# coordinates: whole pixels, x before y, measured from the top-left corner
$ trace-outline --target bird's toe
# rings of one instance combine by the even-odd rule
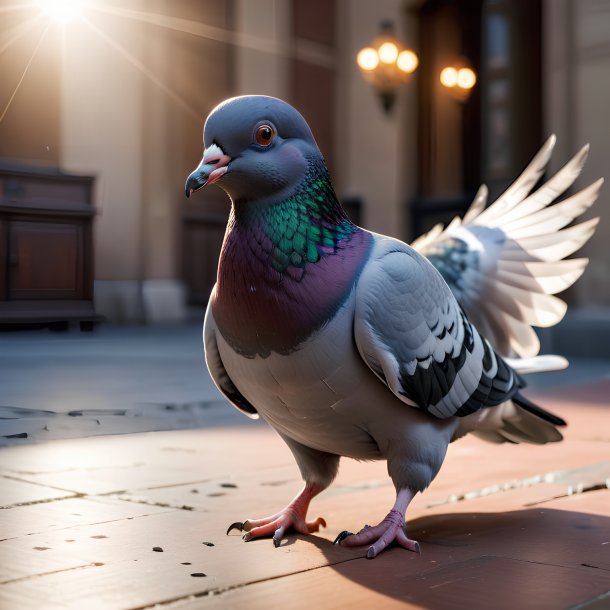
[[[382,522],[375,526],[365,525],[356,535],[346,531],[340,533],[335,540],[335,544],[341,544],[346,547],[357,547],[365,545],[370,545],[367,550],[367,558],[371,559],[377,556],[388,546],[394,542],[406,549],[419,554],[421,553],[419,542],[409,539],[406,533],[403,518],[393,510],[389,514]]]

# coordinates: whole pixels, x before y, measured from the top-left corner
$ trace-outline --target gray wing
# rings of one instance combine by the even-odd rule
[[[550,205],[575,182],[587,157],[588,145],[536,191],[532,190],[543,174],[556,141],[553,135],[517,180],[486,210],[487,189],[482,186],[462,221],[456,217],[444,230],[440,224],[411,245],[427,257],[440,272],[473,323],[502,356],[536,356],[540,345],[532,326],[549,327],[560,321],[568,308],[564,302],[553,295],[569,287],[583,272],[588,262],[586,258],[563,260],[584,244],[592,235],[598,222],[595,218],[568,228],[563,228],[588,209],[596,201],[603,179],[558,203]]]
[[[231,402],[231,404],[251,418],[257,419],[259,416],[255,407],[242,395],[234,384],[226,370],[223,363],[218,349],[217,340],[217,329],[211,309],[211,298],[206,311],[203,333],[205,356],[205,361],[213,381],[222,394]]]
[[[438,417],[464,416],[487,406],[494,406],[512,397],[521,385],[520,379],[504,361],[496,355],[489,344],[469,322],[446,283],[427,259],[402,242],[378,237],[375,251],[366,266],[357,285],[354,336],[360,354],[369,367],[402,402],[421,408]]]

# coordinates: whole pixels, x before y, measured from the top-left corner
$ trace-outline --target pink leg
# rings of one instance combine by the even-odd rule
[[[256,520],[249,519],[244,522],[237,522],[232,524],[227,531],[227,535],[233,529],[247,532],[242,538],[247,542],[255,538],[272,536],[274,545],[278,547],[286,531],[292,528],[300,533],[307,534],[318,531],[320,526],[327,527],[324,519],[319,517],[313,522],[306,522],[306,515],[311,499],[323,489],[314,483],[307,483],[303,489],[285,509],[269,517]]]
[[[367,525],[357,534],[352,534],[343,531],[337,538],[335,542],[348,547],[360,546],[366,544],[371,544],[367,553],[367,558],[374,558],[394,540],[404,548],[414,552],[420,553],[419,543],[408,538],[404,529],[405,525],[404,515],[408,506],[414,495],[412,491],[405,488],[398,492],[395,504],[383,521],[376,526],[372,527]]]

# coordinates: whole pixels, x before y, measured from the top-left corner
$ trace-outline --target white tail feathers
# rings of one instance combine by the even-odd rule
[[[543,355],[527,358],[505,358],[505,360],[518,374],[525,374],[547,372],[562,370],[567,368],[569,364],[568,360],[562,356],[554,355]]]

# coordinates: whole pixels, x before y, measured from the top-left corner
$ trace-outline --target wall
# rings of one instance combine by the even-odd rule
[[[289,68],[290,26],[291,13],[289,0],[237,0],[235,4],[235,27],[238,43],[235,50],[235,68],[236,74],[235,95],[247,95],[252,94],[267,95],[287,99],[289,95]]]
[[[551,170],[557,171],[587,141],[591,146],[589,158],[576,187],[582,188],[601,176],[610,177],[610,123],[607,116],[610,102],[610,4],[607,0],[546,0],[544,7],[544,35],[545,133],[557,133],[558,139]],[[596,233],[579,254],[590,257],[589,266],[570,293],[575,305],[585,308],[610,308],[610,250],[608,246],[610,239],[610,194],[607,183],[602,189],[599,200],[585,217],[602,216]],[[610,310],[606,320],[610,322]]]
[[[129,53],[138,54],[142,41],[142,30],[130,22],[103,15],[87,15],[96,29],[66,26],[65,41],[65,57],[62,70],[61,139],[61,166],[64,171],[94,175],[96,179],[95,200],[97,215],[95,221],[95,294],[97,311],[115,321],[131,321],[141,318],[141,307],[137,280],[140,269],[139,251],[141,232],[139,221],[142,198],[141,174],[142,170],[141,113],[143,78],[108,41],[128,40]]]
[[[0,6],[3,10],[0,16],[0,157],[30,164],[57,166],[60,156],[60,139],[59,119],[60,113],[61,29],[40,17],[38,9],[29,8],[11,11],[11,6]]]

